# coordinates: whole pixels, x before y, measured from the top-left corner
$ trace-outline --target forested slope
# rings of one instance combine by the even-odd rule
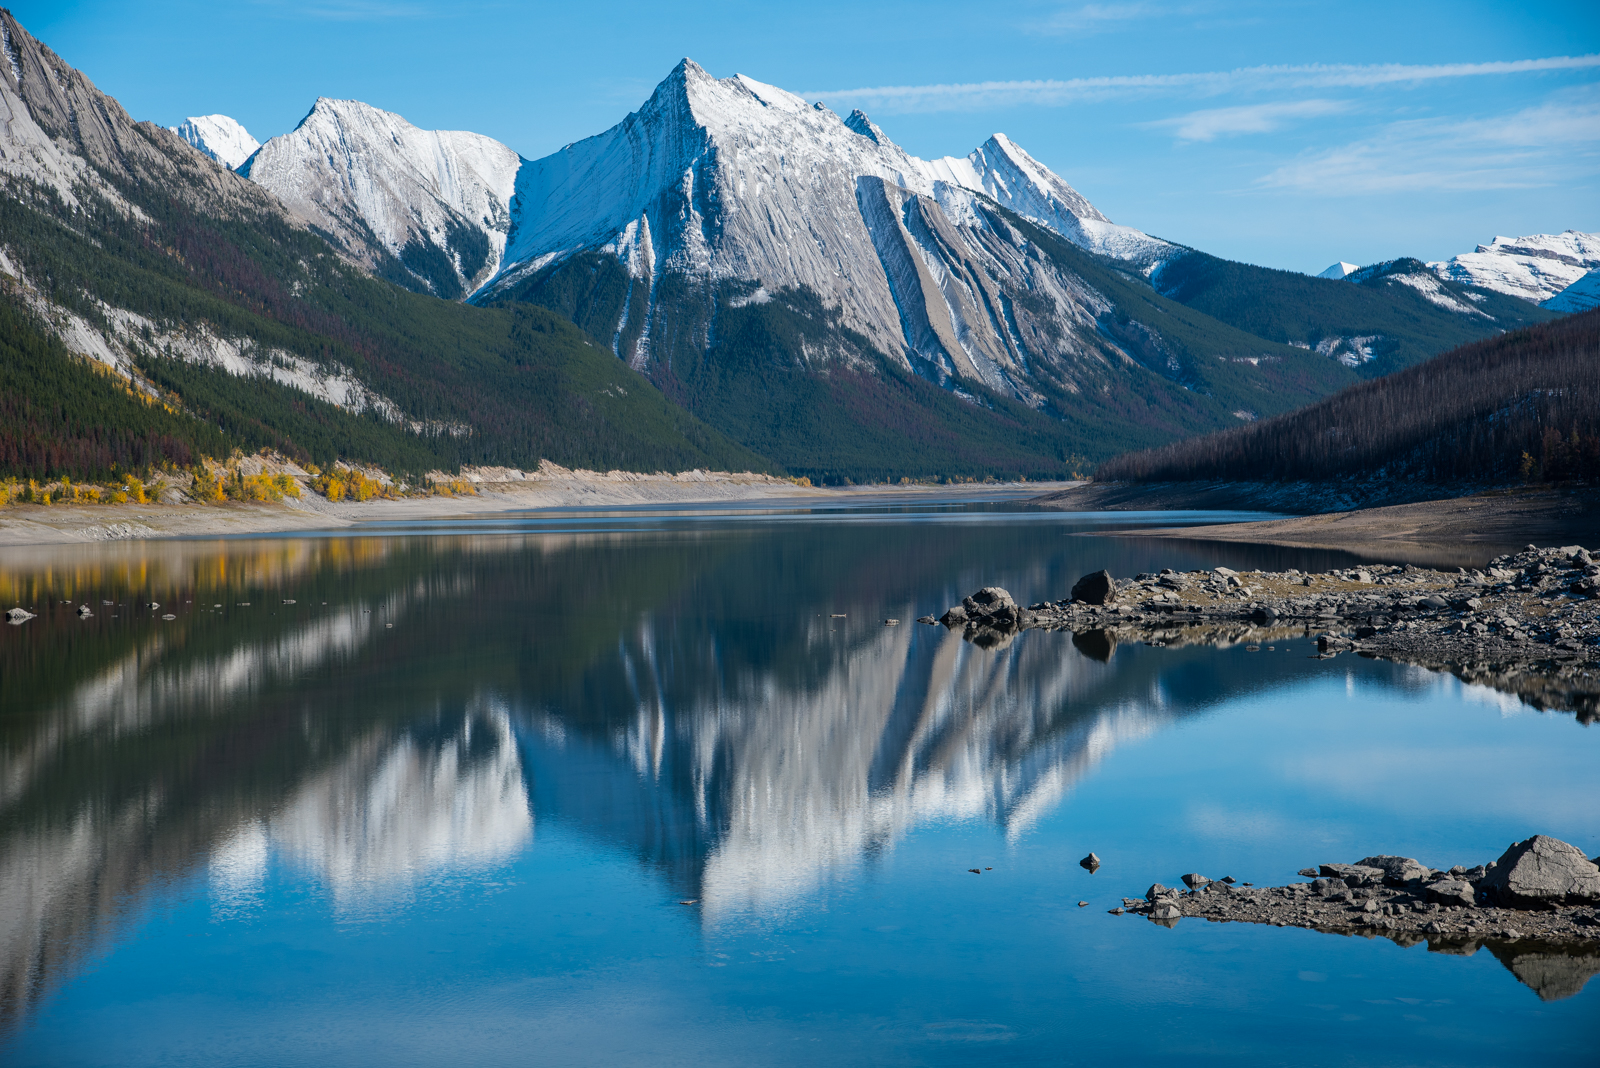
[[[1440,280],[1417,260],[1399,260],[1368,269],[1346,280],[1327,279],[1221,259],[1193,250],[1162,265],[1151,282],[1157,291],[1213,318],[1273,341],[1353,354],[1361,377],[1375,377],[1407,367],[1448,349],[1504,331],[1549,320],[1553,314],[1533,304],[1486,289]]]
[[[1228,431],[1112,459],[1095,470],[1095,481],[1330,481],[1367,479],[1435,484],[1492,484],[1523,480],[1600,480],[1600,308],[1461,347],[1393,375],[1356,385],[1298,411]]]
[[[131,120],[120,106],[1,12],[14,55],[12,68],[0,71],[0,89],[17,118],[12,136],[31,119],[34,171],[0,177],[0,267],[13,318],[34,323],[14,339],[32,355],[9,380],[0,407],[29,411],[34,426],[46,408],[57,412],[56,431],[80,445],[49,450],[19,448],[0,473],[42,478],[89,472],[85,464],[140,462],[138,456],[177,458],[183,449],[273,446],[323,465],[340,457],[412,472],[476,462],[534,468],[545,457],[565,466],[653,471],[698,468],[774,471],[774,465],[705,425],[558,316],[526,305],[484,310],[409,292],[344,263],[322,239],[288,217],[272,196],[202,155],[165,129]],[[76,436],[91,411],[114,422],[134,408],[101,406],[76,386],[54,397],[44,383],[91,381],[54,365],[70,357],[35,336],[39,329],[63,338],[144,393],[204,424],[132,422],[112,428],[126,442],[166,436],[169,446],[106,448]]]

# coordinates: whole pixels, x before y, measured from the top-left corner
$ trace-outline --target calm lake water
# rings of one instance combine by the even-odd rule
[[[1536,831],[1600,853],[1600,733],[1571,716],[1414,667],[1346,656],[1321,661],[1303,634],[1259,646],[1080,648],[1067,633],[1029,632],[992,651],[912,621],[993,583],[1025,602],[1064,596],[1079,574],[1218,566],[1324,569],[1347,562],[1336,554],[1096,536],[1106,523],[1150,525],[1151,516],[1082,517],[999,504],[845,509],[571,512],[377,528],[374,534],[9,550],[0,559],[0,607],[32,606],[40,618],[0,630],[0,1057],[6,1065],[876,1065],[1146,1063],[1551,1065],[1596,1063],[1600,959],[1531,960],[1505,948],[1462,957],[1370,938],[1185,919],[1171,929],[1106,909],[1184,872],[1283,883],[1305,865],[1399,852],[1438,867],[1484,861]],[[1093,850],[1105,863],[1093,876],[1076,862]]]

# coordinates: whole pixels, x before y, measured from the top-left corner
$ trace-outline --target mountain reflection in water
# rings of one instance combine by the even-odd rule
[[[197,878],[222,916],[252,908],[276,863],[321,882],[341,916],[385,915],[433,878],[492,868],[531,847],[536,820],[562,822],[635,856],[679,896],[699,901],[702,923],[790,907],[891,849],[914,828],[936,821],[990,819],[1014,842],[1114,750],[1237,694],[1241,685],[1206,647],[1129,657],[1068,633],[1030,633],[990,651],[910,620],[991,581],[1027,600],[1058,594],[1092,564],[1118,571],[1244,563],[1237,547],[1149,547],[1056,537],[1041,549],[1038,532],[967,525],[892,537],[863,525],[835,529],[322,540],[117,547],[58,562],[7,563],[0,586],[40,617],[5,634],[0,691],[0,999],[13,1026],[164,890]],[[1299,658],[1258,662],[1248,684],[1257,692],[1300,680]],[[75,618],[73,603],[114,601],[87,621]],[[1298,566],[1328,566],[1317,554],[1298,554]]]

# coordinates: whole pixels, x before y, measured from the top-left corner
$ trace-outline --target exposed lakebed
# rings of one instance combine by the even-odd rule
[[[1538,1063],[1587,1055],[1596,1003],[1591,958],[1569,946],[1422,941],[1189,919],[1171,928],[1107,914],[1125,896],[1194,871],[1279,886],[1308,864],[1401,854],[1440,870],[1483,863],[1536,832],[1600,854],[1600,738],[1571,712],[1413,664],[1319,652],[1308,626],[1191,643],[1091,645],[1068,631],[1026,631],[991,649],[913,620],[996,584],[1025,604],[1061,600],[1084,572],[1340,570],[1356,562],[1333,554],[1092,536],[1097,523],[1152,526],[1151,516],[1081,517],[1004,507],[915,505],[892,511],[550,514],[357,537],[66,547],[3,562],[0,593],[36,617],[3,630],[1,836],[6,1063],[498,1064],[541,1063],[1059,1063],[1067,1054],[1125,1064],[1172,1056],[1343,1064],[1379,1047],[1413,1063]]]

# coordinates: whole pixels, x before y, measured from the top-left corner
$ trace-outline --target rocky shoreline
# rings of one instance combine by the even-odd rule
[[[1412,566],[1369,566],[1321,572],[1164,571],[1119,579],[1103,571],[1082,577],[1067,598],[1020,607],[1004,589],[987,586],[937,618],[925,615],[920,622],[962,629],[968,639],[986,648],[1004,645],[1025,629],[1069,630],[1084,653],[1105,660],[1119,643],[1246,645],[1314,638],[1321,657],[1350,653],[1423,664],[1519,694],[1535,706],[1575,711],[1585,723],[1600,717],[1600,556],[1573,545],[1524,551],[1495,558],[1487,568],[1439,570]]]
[[[1600,866],[1570,844],[1542,835],[1512,844],[1498,860],[1470,868],[1432,869],[1411,858],[1383,855],[1366,857],[1352,864],[1326,863],[1299,871],[1309,881],[1260,887],[1226,878],[1212,880],[1193,872],[1182,877],[1184,887],[1151,886],[1141,898],[1128,897],[1111,913],[1139,915],[1170,928],[1185,918],[1306,928],[1330,933],[1386,937],[1406,947],[1426,941],[1431,951],[1468,955],[1487,945],[1544,998],[1571,996],[1600,968]]]

